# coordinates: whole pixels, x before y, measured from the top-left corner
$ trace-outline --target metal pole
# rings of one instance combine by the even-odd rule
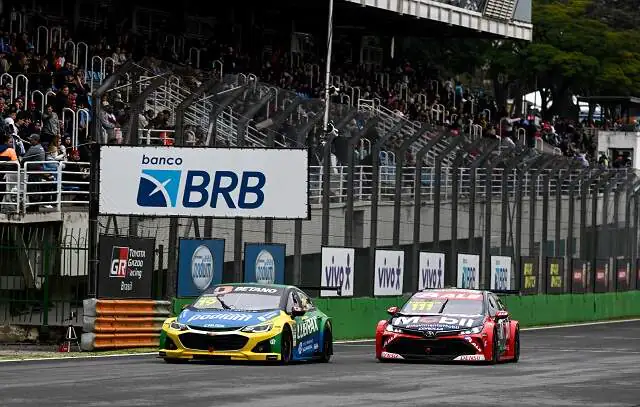
[[[440,152],[435,161],[435,181],[434,204],[434,211],[433,234],[434,245],[437,250],[440,246],[440,215],[442,174],[442,160],[460,145],[464,139],[463,137],[456,137],[451,139],[450,144]]]
[[[330,198],[331,176],[331,150],[335,136],[335,131],[327,134],[323,151],[322,180],[322,212],[321,235],[321,243],[324,247],[329,244],[330,210]]]
[[[332,42],[333,32],[333,16],[334,2],[333,0],[329,0],[329,9],[327,35],[327,50],[326,65],[325,88],[325,100],[324,123],[323,121],[325,133],[328,133],[329,112],[330,104],[330,98],[329,93],[331,85],[330,83],[331,75]]]

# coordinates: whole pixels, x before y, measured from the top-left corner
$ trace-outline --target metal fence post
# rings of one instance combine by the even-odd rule
[[[336,136],[335,132],[331,132],[326,136],[323,152],[322,175],[322,218],[321,243],[324,247],[329,244],[329,229],[330,203],[331,175],[332,168],[331,167],[331,152],[334,140]]]
[[[566,169],[567,173],[564,177],[562,171],[556,171],[556,200],[555,204],[556,208],[555,219],[555,233],[554,256],[559,257],[562,237],[561,228],[562,224],[561,220],[562,216],[563,179],[567,179],[571,184],[571,174],[576,169],[579,164],[574,161],[568,161]],[[569,245],[566,241],[565,246],[565,252],[569,252]],[[565,261],[565,270],[568,270],[571,265]],[[565,256],[565,260],[571,257]]]
[[[530,199],[529,210],[530,214],[529,225],[529,254],[533,256],[535,244],[535,235],[536,217],[537,207],[536,209],[538,191],[537,190],[537,181],[540,173],[552,163],[555,157],[545,157],[546,159],[540,163],[540,167],[533,168],[531,172],[530,183]],[[538,254],[539,262],[540,266],[543,267],[543,252],[544,254],[543,246],[546,242],[541,242],[541,247]],[[541,287],[544,273],[540,273],[539,277],[538,286]],[[545,205],[543,201],[543,206]],[[548,206],[548,199],[547,204]]]
[[[586,169],[582,168],[577,180],[569,183],[569,191],[568,222],[568,228],[566,249],[565,258],[565,265],[570,265],[576,251],[576,247],[573,243],[575,222],[575,209],[576,193],[579,188],[582,193],[585,180],[590,174],[592,170],[589,168]]]
[[[414,221],[413,234],[412,257],[412,262],[413,266],[411,271],[412,273],[411,280],[412,284],[417,284],[419,270],[418,270],[421,239],[420,235],[421,227],[422,193],[422,172],[425,156],[434,146],[442,141],[447,135],[443,133],[433,137],[420,149],[416,155],[416,159],[414,197]]]
[[[625,241],[625,252],[631,259],[635,261],[634,254],[635,253],[634,248],[635,244],[632,238],[631,222],[634,218],[632,205],[632,201],[636,203],[635,197],[637,192],[640,187],[640,180],[635,180],[628,182],[625,195],[625,236],[623,240]]]
[[[465,137],[449,137],[449,144],[436,156],[434,173],[435,173],[434,207],[433,237],[434,245],[436,249],[440,249],[440,209],[441,203],[442,181],[442,160],[446,157],[463,143]]]
[[[540,247],[540,251],[542,256],[541,259],[548,257],[546,250],[549,232],[549,223],[550,185],[552,173],[560,168],[565,160],[563,156],[557,156],[552,158],[548,165],[548,171],[543,174],[543,191],[542,196],[543,200],[542,219],[542,229]]]
[[[599,191],[603,188],[603,219],[607,219],[606,211],[609,204],[605,205],[607,193],[606,190],[609,186],[609,182],[615,175],[615,171],[606,171],[596,183],[592,197],[592,221],[591,221],[593,229],[591,247],[591,253],[594,265],[598,255],[598,236],[597,215]],[[606,226],[603,222],[602,229],[604,230]],[[610,255],[609,257],[614,257]]]
[[[422,127],[410,137],[402,142],[401,146],[396,151],[396,158],[394,200],[393,233],[393,246],[397,251],[400,247],[400,220],[401,198],[403,173],[403,169],[406,153],[412,144],[422,137],[431,127],[425,123],[423,123]],[[411,267],[416,267],[416,264]]]
[[[353,246],[353,232],[354,202],[354,189],[355,167],[354,163],[355,159],[355,147],[366,134],[373,129],[374,129],[378,121],[378,118],[373,118],[367,121],[363,129],[351,137],[347,142],[347,165],[348,169],[346,191],[347,196],[346,197],[344,241],[345,248]]]
[[[501,198],[502,202],[501,215],[501,224],[500,251],[501,255],[505,255],[507,243],[507,227],[510,216],[509,206],[510,202],[509,195],[509,179],[513,174],[514,170],[522,160],[522,156],[526,153],[526,150],[517,147],[513,152],[513,155],[506,163],[503,170],[501,184]],[[514,188],[514,199],[521,191]],[[513,257],[517,257],[516,255],[515,248],[513,248]]]
[[[497,160],[489,160],[488,164],[485,168],[487,172],[485,207],[485,229],[483,239],[483,259],[480,276],[481,289],[490,287],[490,282],[491,252],[492,212],[493,193],[492,188],[493,171],[500,162]]]
[[[637,178],[635,173],[630,172],[625,179],[620,179],[616,186],[614,194],[614,217],[613,221],[615,228],[610,239],[610,251],[613,253],[616,249],[626,255],[627,254],[626,249],[620,250],[618,246],[618,236],[621,227],[620,222],[620,200],[622,192],[627,192],[629,188]],[[625,210],[625,217],[627,216],[627,212]]]
[[[587,241],[587,204],[591,186],[594,180],[598,178],[606,170],[602,169],[596,169],[595,171],[591,171],[585,181],[581,186],[581,196],[580,231],[580,235],[579,239],[580,243],[580,258],[585,259],[589,257],[588,250],[590,249],[586,243]]]
[[[397,124],[377,140],[372,147],[372,179],[371,194],[370,225],[369,270],[373,272],[375,268],[375,253],[377,246],[378,207],[379,193],[379,165],[380,157],[379,157],[382,147],[390,137],[400,131],[404,125],[402,121]],[[373,282],[373,276],[371,280]]]

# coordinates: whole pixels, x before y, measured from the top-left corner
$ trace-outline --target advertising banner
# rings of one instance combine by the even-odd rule
[[[320,297],[352,297],[354,288],[354,274],[355,252],[355,248],[329,247],[322,247],[321,252],[321,287],[342,287],[341,295],[337,291],[329,290],[320,290]]]
[[[594,292],[601,293],[609,291],[609,282],[611,281],[610,276],[609,263],[609,259],[597,259],[595,264],[594,281]]]
[[[445,278],[445,254],[441,253],[421,252],[419,256],[418,290],[430,288],[444,288]]]
[[[537,257],[529,256],[521,256],[520,285],[520,292],[524,295],[534,295],[538,294],[538,286],[539,266]]]
[[[285,284],[285,264],[286,244],[245,243],[244,254],[244,282],[249,283],[272,284]]]
[[[99,253],[100,259],[97,292],[98,299],[152,299],[152,291],[155,243],[155,239],[147,238],[119,237],[117,236],[99,235]]]
[[[374,296],[397,296],[402,294],[403,290],[404,264],[404,251],[384,250],[376,250],[375,255],[374,288]]]
[[[224,257],[225,243],[224,239],[180,239],[179,244],[178,270],[177,287],[177,295],[179,298],[199,296],[210,287],[221,283],[224,263]]]
[[[616,291],[628,291],[630,286],[631,268],[631,262],[627,259],[616,259]]]
[[[480,289],[479,284],[480,256],[471,254],[458,254],[457,268],[457,287],[464,289]]]
[[[209,148],[146,146],[100,146],[100,187],[99,210],[101,214],[136,216],[179,216],[192,217],[306,219],[310,216],[308,198],[308,151],[304,149]]]
[[[490,286],[492,290],[511,290],[512,261],[511,257],[505,256],[491,256],[491,277]]]
[[[571,262],[572,271],[571,278],[571,293],[585,293],[587,289],[588,285],[588,279],[590,268],[590,264],[588,261],[577,259],[572,259]]]
[[[564,267],[563,258],[559,258],[549,257],[546,262],[547,268],[546,267],[547,277],[546,288],[548,294],[560,294],[564,293],[565,278],[564,277]]]

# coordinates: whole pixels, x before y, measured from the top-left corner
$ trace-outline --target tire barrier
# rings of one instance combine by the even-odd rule
[[[111,300],[87,299],[83,301],[84,314],[83,319],[83,333],[81,337],[81,350],[86,351],[102,350],[124,348],[155,347],[159,346],[161,328],[164,321],[170,314],[171,303],[167,301],[143,300]]]

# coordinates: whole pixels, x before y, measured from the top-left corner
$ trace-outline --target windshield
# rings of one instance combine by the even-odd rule
[[[401,313],[406,314],[447,314],[470,315],[481,315],[483,311],[483,304],[481,300],[471,299],[458,299],[442,298],[438,299],[428,298],[417,298],[414,296],[401,308]]]
[[[282,289],[245,286],[219,286],[200,296],[194,303],[192,307],[199,310],[230,310],[253,311],[260,311],[278,309],[280,304]]]

